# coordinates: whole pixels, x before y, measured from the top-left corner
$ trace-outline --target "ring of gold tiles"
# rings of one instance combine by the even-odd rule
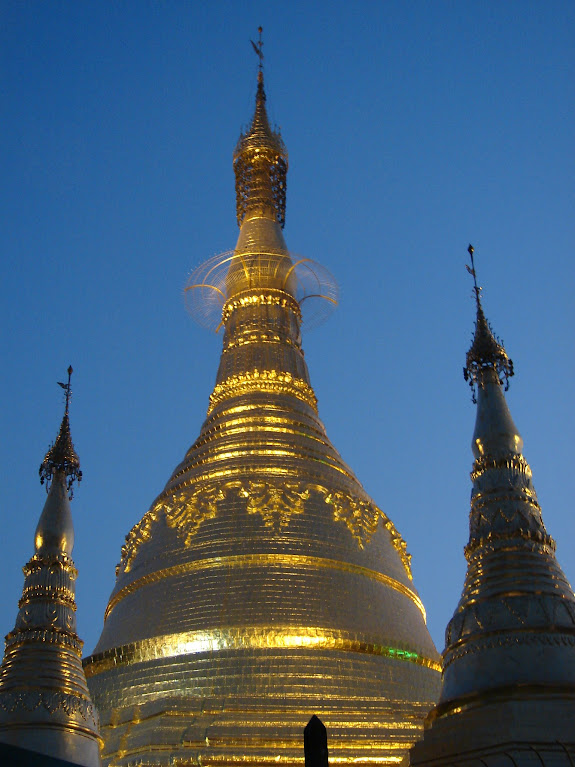
[[[293,396],[301,400],[317,412],[317,399],[310,385],[305,381],[290,374],[273,370],[255,370],[231,376],[224,381],[216,385],[209,399],[210,403],[207,413],[209,415],[217,404],[229,398],[260,391],[275,394]]]
[[[443,671],[455,661],[467,655],[474,655],[490,649],[497,649],[522,645],[532,646],[536,645],[575,646],[575,637],[568,630],[555,633],[543,629],[534,634],[532,629],[527,630],[519,627],[512,630],[506,629],[496,630],[486,637],[477,633],[458,640],[453,647],[443,652]]]
[[[59,555],[46,557],[42,555],[35,554],[26,564],[23,568],[23,572],[25,576],[31,575],[46,567],[52,567],[64,571],[73,580],[77,579],[78,572],[72,560],[68,557]]]
[[[40,585],[25,587],[23,591],[23,595],[17,604],[20,608],[26,604],[31,602],[47,600],[53,601],[64,605],[75,611],[76,609],[75,595],[71,590],[64,587],[48,587]]]
[[[298,350],[297,343],[288,337],[280,337],[277,333],[271,332],[262,332],[255,333],[250,330],[244,335],[231,338],[225,343],[223,350],[224,354],[236,348],[254,344],[283,344]]]
[[[289,309],[297,316],[300,322],[302,317],[300,305],[292,295],[282,289],[267,288],[264,292],[260,290],[258,291],[248,290],[232,297],[225,302],[222,309],[222,323],[226,323],[234,310],[241,307],[251,306],[274,305]]]
[[[489,508],[493,505],[507,502],[516,503],[524,503],[536,508],[539,512],[541,508],[533,493],[526,488],[522,488],[512,495],[489,495],[482,493],[476,493],[471,500],[471,506],[472,512],[478,512],[485,507]]]
[[[240,418],[226,419],[226,436],[243,435],[249,432],[260,433],[264,430],[271,433],[289,434],[301,437],[311,442],[315,442],[329,449],[331,446],[324,434],[318,430],[314,430],[302,425],[301,420],[296,420],[292,418],[284,418],[264,414],[257,417],[253,415]],[[204,435],[196,440],[195,445],[196,450],[217,440],[220,436],[218,430],[212,427],[204,432]]]
[[[55,645],[63,645],[74,650],[81,651],[84,643],[74,632],[53,628],[27,628],[23,629],[16,629],[6,635],[5,640],[6,647],[31,642],[45,643]]]
[[[86,659],[84,669],[87,678],[120,666],[136,664],[163,658],[228,650],[266,650],[280,648],[320,650],[328,648],[335,651],[381,656],[426,667],[438,671],[442,670],[440,663],[410,650],[375,642],[369,638],[347,632],[319,627],[295,626],[259,626],[255,627],[227,628],[185,632],[160,636],[142,640],[96,654]]]
[[[509,532],[499,534],[491,533],[484,537],[472,539],[464,548],[464,555],[469,562],[480,549],[483,556],[487,551],[493,552],[498,548],[507,554],[512,551],[520,551],[524,552],[527,544],[532,551],[536,547],[543,547],[548,549],[550,554],[554,554],[556,550],[556,542],[549,534],[536,531],[522,530],[518,530],[513,533],[513,539],[516,541],[521,541],[521,544],[510,545]]]
[[[418,607],[425,621],[426,615],[422,601],[413,589],[390,576],[365,567],[332,559],[311,556],[265,553],[267,554],[250,554],[208,558],[183,563],[147,574],[125,586],[110,599],[105,614],[105,620],[120,601],[130,594],[145,586],[168,578],[204,570],[221,569],[267,567],[303,567],[319,570],[327,569],[362,576],[387,586],[407,597]]]
[[[532,471],[528,463],[522,455],[517,456],[506,456],[502,459],[498,459],[482,456],[474,462],[473,469],[470,476],[473,482],[484,473],[489,470],[495,469],[504,469],[512,471],[516,471],[525,474],[528,478],[532,478]]]

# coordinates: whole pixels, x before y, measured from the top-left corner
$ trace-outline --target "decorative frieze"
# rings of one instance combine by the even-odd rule
[[[246,499],[246,509],[249,514],[259,514],[267,527],[279,533],[287,527],[294,516],[302,514],[305,510],[305,504],[313,492],[319,494],[332,511],[334,520],[344,523],[361,550],[368,545],[381,521],[390,536],[391,542],[399,555],[407,574],[411,580],[411,556],[404,541],[389,518],[371,501],[358,498],[344,491],[333,491],[315,483],[293,482],[277,479],[264,479],[245,482],[236,479],[226,483],[194,486],[185,488],[159,499],[126,537],[126,542],[122,548],[122,558],[116,572],[128,572],[141,545],[152,537],[154,525],[163,514],[169,526],[175,529],[186,545],[190,545],[195,535],[204,522],[217,516],[218,502],[224,500],[231,491]]]
[[[242,487],[239,492],[240,496],[247,498],[247,511],[251,514],[259,513],[262,517],[265,525],[279,532],[288,524],[292,516],[304,512],[304,501],[309,498],[310,492],[302,483],[286,483],[276,484],[268,482],[250,481],[246,487]]]
[[[0,709],[5,712],[14,713],[20,710],[27,712],[32,712],[40,708],[52,715],[60,711],[64,712],[68,717],[78,718],[88,723],[96,730],[99,726],[99,720],[96,708],[90,699],[59,691],[34,689],[26,690],[22,689],[13,691],[0,691]]]
[[[185,544],[189,544],[199,528],[204,521],[215,517],[217,512],[217,501],[225,499],[225,492],[222,487],[214,486],[203,486],[191,492],[182,492],[175,494],[163,502],[162,506],[169,526],[175,528],[183,539]]]

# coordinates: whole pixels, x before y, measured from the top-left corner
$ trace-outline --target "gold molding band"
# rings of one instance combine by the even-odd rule
[[[301,322],[302,317],[299,303],[291,294],[283,290],[271,288],[266,288],[263,290],[248,290],[238,295],[235,295],[227,300],[222,307],[222,323],[225,324],[234,310],[240,307],[263,305],[277,305],[291,310],[298,318]],[[271,256],[277,258],[277,253]],[[271,255],[269,254],[257,254],[260,255]]]
[[[489,470],[500,469],[522,473],[528,478],[532,478],[532,472],[530,466],[522,455],[506,455],[505,457],[497,459],[487,456],[481,456],[474,462],[471,474],[471,481],[474,482],[484,473]]]
[[[147,574],[125,586],[110,599],[105,612],[105,621],[117,604],[130,594],[142,587],[161,580],[179,575],[211,569],[263,567],[306,567],[318,569],[330,569],[366,577],[383,584],[409,598],[419,609],[426,621],[425,608],[417,593],[406,585],[389,576],[365,567],[332,559],[303,555],[289,555],[273,554],[250,554],[208,558],[184,563]]]
[[[216,385],[209,399],[208,416],[222,400],[248,393],[259,392],[294,396],[306,403],[317,413],[317,399],[311,386],[304,380],[294,376],[290,373],[273,370],[255,370],[231,376],[224,381]]]
[[[150,638],[111,649],[88,657],[84,662],[84,670],[87,678],[117,667],[184,655],[229,650],[289,648],[296,649],[327,649],[344,652],[353,652],[381,656],[396,660],[405,661],[437,671],[441,671],[441,663],[409,650],[380,644],[347,632],[316,627],[278,626],[260,626],[245,628],[226,628],[178,633]]]

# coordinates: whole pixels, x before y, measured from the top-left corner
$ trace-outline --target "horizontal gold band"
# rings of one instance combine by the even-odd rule
[[[292,295],[283,290],[270,288],[262,290],[252,289],[230,298],[225,302],[222,308],[222,323],[225,324],[234,310],[241,307],[268,305],[277,305],[291,310],[298,318],[301,322],[301,310],[298,302]],[[285,258],[283,255],[275,254],[257,254],[260,255],[266,255],[280,259]]]
[[[205,739],[197,741],[188,741],[185,745],[179,747],[178,756],[182,758],[188,757],[189,761],[180,763],[191,764],[198,762],[198,749],[200,749],[201,763],[204,767],[214,767],[248,765],[255,767],[279,767],[305,767],[305,757],[299,755],[303,750],[301,743],[301,734],[290,739],[273,739],[257,740],[253,743],[246,743],[246,739],[218,738],[209,737],[209,743]],[[405,761],[405,752],[421,735],[420,724],[408,725],[406,736],[411,740],[399,742],[384,738],[364,740],[348,738],[330,740],[329,755],[329,764],[341,767],[366,767],[399,765]],[[115,759],[141,756],[141,746],[109,752],[104,750],[103,757],[113,764]],[[154,746],[154,754],[173,753],[173,745]],[[393,722],[389,727],[399,727],[405,730],[405,724]],[[172,716],[172,712],[165,712],[162,716]],[[273,753],[262,753],[264,748]],[[373,722],[368,724],[373,729]],[[113,729],[109,726],[102,729]],[[359,752],[362,756],[355,756]]]
[[[255,370],[231,376],[224,381],[216,385],[210,397],[210,404],[207,412],[208,416],[218,403],[226,399],[248,393],[259,392],[293,396],[308,404],[317,413],[317,400],[312,388],[307,382],[294,376],[290,373],[273,370]]]
[[[201,765],[253,765],[257,767],[264,765],[300,765],[304,767],[304,756],[299,757],[299,752],[303,750],[299,733],[291,738],[258,740],[254,744],[246,742],[246,738],[219,738],[209,737],[209,743],[204,739],[196,741],[188,741],[178,752],[178,756],[189,755],[190,761],[198,756],[195,751],[198,747],[202,748],[201,757]],[[329,753],[329,763],[335,765],[349,765],[355,767],[382,765],[398,764],[405,760],[405,749],[414,743],[392,741],[386,737],[365,739],[345,737],[345,740],[338,738],[331,741]],[[419,723],[415,722],[406,725],[402,722],[393,722],[389,727],[398,727],[405,731],[412,741],[419,739],[421,731]],[[120,752],[110,751],[103,754],[106,759],[125,758],[132,756],[141,756],[141,747],[137,746],[131,749],[122,748]],[[173,745],[156,746],[154,748],[154,754],[173,751]],[[162,717],[173,717],[174,711],[164,711]],[[363,757],[354,756],[349,752],[363,752]],[[271,754],[261,753],[264,746]],[[373,730],[373,721],[365,724]],[[351,728],[357,723],[353,722],[345,724]],[[102,729],[116,728],[117,724]],[[206,744],[214,750],[207,750]],[[380,755],[375,754],[376,749]]]
[[[420,610],[425,621],[426,615],[423,603],[416,592],[396,579],[371,569],[350,563],[324,558],[302,555],[268,554],[248,554],[223,557],[216,557],[187,562],[148,574],[130,583],[115,594],[109,601],[105,614],[105,620],[120,601],[143,586],[168,578],[184,574],[211,569],[267,567],[306,567],[316,569],[329,569],[366,577],[383,584],[408,597]]]
[[[204,482],[223,479],[245,478],[247,473],[244,465],[228,467],[221,469],[212,469],[193,475],[191,479],[187,479],[177,484],[173,484],[176,480],[189,474],[191,470],[203,465],[211,466],[216,462],[211,458],[200,461],[196,461],[191,465],[187,465],[180,471],[174,474],[170,480],[169,487],[156,498],[154,505],[165,498],[187,486],[192,486]],[[249,467],[249,475],[254,477],[285,477],[293,480],[304,479],[304,475],[294,477],[294,469],[290,467],[286,468],[279,465],[269,465],[259,466],[255,465]],[[342,467],[332,462],[329,467],[347,478],[357,482],[356,478]],[[318,457],[311,457],[307,455],[306,460],[326,466],[326,461]],[[308,468],[307,475],[313,476]]]
[[[358,635],[331,629],[311,627],[277,626],[260,626],[247,628],[224,628],[205,631],[192,631],[154,637],[111,649],[89,657],[84,662],[84,670],[87,678],[119,666],[129,665],[184,655],[229,650],[258,649],[329,649],[333,651],[364,653],[417,664],[438,671],[442,670],[440,663],[412,651],[376,643]]]

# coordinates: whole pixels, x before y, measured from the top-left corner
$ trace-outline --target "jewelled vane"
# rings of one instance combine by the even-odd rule
[[[45,485],[48,493],[52,479],[57,472],[63,472],[67,479],[67,484],[70,500],[73,496],[73,485],[74,481],[80,482],[82,478],[82,472],[80,468],[80,461],[73,444],[71,436],[69,418],[69,408],[71,397],[71,376],[74,369],[69,365],[67,383],[58,382],[59,386],[65,391],[65,410],[58,435],[55,442],[51,445],[39,469],[40,482]]]
[[[480,296],[482,288],[478,286],[474,261],[474,248],[470,243],[468,250],[471,260],[471,266],[466,265],[467,271],[472,275],[474,282],[474,292],[477,309],[475,332],[472,343],[466,357],[466,365],[463,370],[464,379],[468,382],[472,390],[472,401],[476,402],[476,387],[482,385],[482,371],[487,368],[493,368],[497,373],[501,385],[505,386],[506,391],[509,387],[509,380],[514,374],[513,362],[508,356],[502,343],[495,335],[485,316],[482,306]]]

